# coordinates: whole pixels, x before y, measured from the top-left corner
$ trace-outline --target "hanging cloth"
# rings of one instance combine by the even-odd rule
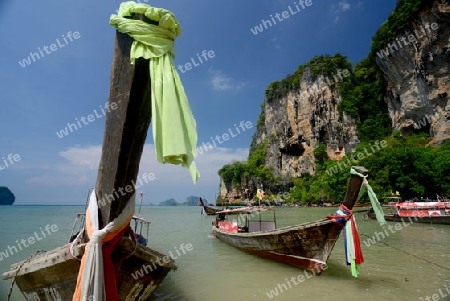
[[[133,216],[135,208],[135,193],[131,196],[121,214],[111,222],[106,225],[103,229],[99,229],[99,213],[95,191],[94,189],[90,196],[89,205],[86,211],[86,222],[85,229],[90,241],[86,244],[77,280],[77,284],[72,301],[84,301],[88,300],[105,301],[119,301],[117,289],[115,268],[110,256],[114,248],[129,227],[130,221]]]
[[[173,49],[175,40],[181,33],[181,27],[172,12],[161,8],[152,7],[146,4],[138,4],[132,1],[128,1],[121,4],[117,15],[110,15],[110,25],[114,26],[119,32],[126,33],[134,39],[130,53],[130,60],[133,65],[138,57],[151,60],[149,65],[151,80],[151,96],[152,110],[152,128],[157,160],[161,163],[179,164],[188,168],[194,183],[201,177],[194,161],[194,156],[197,140],[196,122],[192,114],[181,80],[172,60],[176,56]],[[156,21],[159,25],[149,24],[143,21],[125,18],[134,14],[141,14],[151,20]]]
[[[360,239],[355,219],[352,210],[348,209],[343,203],[334,215],[328,216],[334,223],[344,227],[343,231],[344,233],[344,244],[346,260],[347,265],[351,265],[351,272],[354,277],[358,277],[359,274],[357,265],[363,264],[364,260],[360,244]],[[349,174],[360,176],[363,180],[356,202],[358,201],[367,188],[368,195],[377,218],[377,221],[382,225],[386,224],[380,204],[373,190],[366,180],[367,176],[361,174],[357,172],[352,167]]]

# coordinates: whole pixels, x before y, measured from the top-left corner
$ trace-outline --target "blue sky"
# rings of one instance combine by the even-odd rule
[[[214,52],[214,57],[184,73],[180,73],[197,125],[199,145],[234,128],[235,123],[251,121],[253,127],[196,158],[201,176],[194,186],[187,170],[178,166],[163,165],[156,162],[151,129],[149,133],[140,167],[140,174],[153,173],[156,179],[138,189],[144,192],[146,202],[158,203],[172,197],[181,202],[189,195],[202,196],[209,200],[213,199],[219,188],[218,168],[234,160],[244,160],[247,156],[266,88],[273,80],[280,80],[316,55],[342,53],[354,64],[366,56],[370,49],[371,38],[395,6],[395,1],[389,0],[368,1],[354,0],[321,1],[311,0],[312,5],[255,35],[249,30],[277,13],[281,13],[295,7],[294,0],[206,1],[157,0],[145,2],[152,6],[166,8],[174,13],[182,27],[182,34],[175,42],[176,65],[188,63],[204,50]],[[8,186],[16,196],[16,204],[84,204],[87,189],[95,184],[102,143],[105,118],[98,118],[61,139],[55,134],[75,121],[92,113],[107,102],[115,31],[109,24],[109,18],[119,7],[121,1],[67,1],[45,0],[34,2],[3,0],[0,4],[0,33],[2,40],[0,87],[1,102],[0,119],[0,186]],[[23,67],[18,63],[40,48],[57,43],[56,38],[64,45]],[[6,165],[3,160],[10,154],[18,154],[20,159]],[[78,39],[63,41],[69,32],[79,32]]]

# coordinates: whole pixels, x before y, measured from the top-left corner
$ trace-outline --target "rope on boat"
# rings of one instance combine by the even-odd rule
[[[389,247],[406,254],[414,257],[418,259],[426,262],[437,266],[444,269],[449,270],[450,270],[450,268],[443,266],[440,265],[436,263],[431,261],[424,258],[422,258],[416,255],[406,251],[400,249],[396,247],[390,245],[381,241],[378,242],[381,243]],[[363,235],[369,238],[373,238],[365,234],[361,233],[361,235]]]
[[[13,278],[12,282],[10,286],[7,298],[7,301],[10,301],[10,299],[12,292],[13,287],[15,283],[16,277],[25,263],[29,262],[32,258],[41,252],[47,252],[44,250],[39,250],[32,254],[24,261],[23,261],[17,269],[17,271]]]

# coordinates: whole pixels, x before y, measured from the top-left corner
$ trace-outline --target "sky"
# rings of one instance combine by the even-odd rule
[[[246,159],[267,86],[273,81],[282,79],[315,56],[340,52],[355,64],[368,55],[372,37],[394,8],[396,0],[311,0],[302,7],[298,0],[267,0],[229,1],[141,0],[142,3],[171,10],[181,25],[182,33],[175,43],[175,66],[184,65],[194,59],[198,65],[189,70],[179,71],[197,126],[198,146],[216,136],[221,135],[243,122],[251,126],[236,136],[197,156],[196,161],[201,176],[195,185],[185,167],[157,163],[150,128],[140,165],[139,176],[153,173],[153,179],[139,188],[144,194],[146,204],[157,204],[171,197],[182,203],[191,195],[213,200],[219,191],[219,178],[217,171],[225,164]],[[100,158],[105,120],[100,108],[108,101],[115,30],[109,23],[110,14],[115,14],[121,2],[117,0],[81,1],[42,0],[29,2],[2,0],[0,4],[1,67],[0,80],[0,186],[8,186],[16,197],[15,205],[36,204],[85,204],[87,190],[95,185]],[[94,114],[94,120],[66,135],[61,135],[60,130],[90,114]],[[196,56],[205,50],[214,55],[200,64]],[[271,14],[276,22],[263,28],[261,21],[271,20]],[[29,53],[37,53],[33,59]]]

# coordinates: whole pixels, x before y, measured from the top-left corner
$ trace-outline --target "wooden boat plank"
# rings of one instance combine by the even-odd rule
[[[66,244],[65,246],[59,247],[51,251],[43,253],[36,256],[31,260],[26,260],[13,264],[10,271],[4,273],[2,276],[3,279],[7,279],[12,277],[16,274],[17,268],[21,267],[20,272],[16,275],[20,276],[25,274],[34,272],[40,269],[49,267],[53,265],[61,263],[71,259],[67,251],[68,246]]]
[[[2,275],[3,280],[16,276],[16,282],[25,296],[38,297],[42,300],[54,300],[46,297],[50,292],[60,295],[61,300],[71,300],[75,287],[80,263],[72,259],[68,253],[68,244],[35,257],[28,262],[23,261],[17,264],[9,271]],[[144,295],[153,292],[162,281],[170,270],[176,270],[177,268],[173,259],[163,254],[140,245],[134,248],[134,244],[129,238],[122,238],[118,244],[112,256],[117,261],[127,256],[131,256],[122,262],[117,274],[117,278],[119,285],[119,297],[123,299],[129,294]],[[144,264],[149,272],[139,277],[139,279],[135,279],[130,275],[143,268]],[[85,244],[74,246],[74,248],[77,252],[81,252],[78,259],[81,259]],[[127,299],[130,300],[141,300],[139,296],[137,299]],[[17,269],[23,263],[21,267],[18,274]]]
[[[69,254],[68,249],[69,245],[65,245],[39,255],[28,261],[26,260],[13,264],[10,271],[6,272],[2,275],[3,280],[16,276],[17,268],[21,267],[17,276],[20,276],[29,273],[35,272],[40,269],[50,268],[53,265],[68,261],[72,261],[75,262]],[[177,266],[174,264],[174,260],[169,257],[170,261],[166,263],[162,259],[167,256],[154,250],[138,245],[134,250],[134,244],[130,239],[122,238],[117,247],[113,256],[120,258],[122,258],[132,253],[135,259],[140,259],[151,262],[154,262],[163,267],[176,270]],[[73,251],[74,255],[78,253],[78,255],[73,256],[80,261],[84,252],[85,244],[84,244],[74,246]],[[141,267],[142,265],[137,264],[137,267]]]

